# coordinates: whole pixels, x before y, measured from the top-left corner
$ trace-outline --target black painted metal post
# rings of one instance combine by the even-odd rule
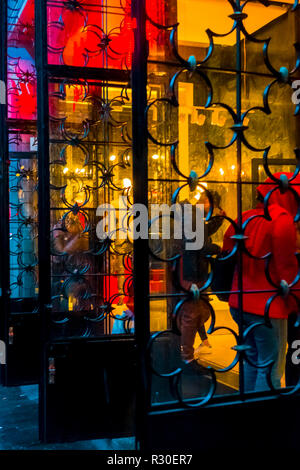
[[[146,88],[147,84],[147,67],[148,45],[146,39],[146,23],[145,0],[134,0],[132,14],[136,18],[135,41],[135,46],[132,71],[132,114],[133,136],[133,186],[134,202],[148,206],[148,198],[147,125],[145,115],[147,100]],[[138,446],[142,451],[145,445],[147,422],[147,415],[150,405],[150,380],[146,362],[146,350],[150,332],[149,319],[149,281],[148,240],[139,239],[134,241],[134,269],[133,273],[134,279],[135,329],[138,363],[138,378],[136,412],[136,437]]]
[[[38,134],[38,176],[39,224],[38,245],[39,267],[39,308],[41,320],[41,359],[40,392],[39,402],[40,406],[40,439],[45,442],[46,418],[46,397],[47,375],[47,363],[46,350],[48,335],[48,319],[51,296],[50,261],[50,210],[49,155],[49,128],[48,80],[47,67],[47,15],[46,0],[35,0],[35,43],[37,78],[37,106],[38,118],[37,122]]]
[[[9,267],[10,263],[9,252],[9,167],[8,144],[7,104],[7,7],[7,0],[1,0],[0,9],[0,29],[1,27],[0,35],[1,39],[0,44],[0,75],[1,85],[0,122],[0,214],[1,226],[0,260],[1,294],[0,333],[0,340],[4,341],[7,346],[8,342],[8,320],[10,300],[10,272]],[[1,365],[1,370],[0,379],[2,384],[6,386],[7,380],[7,369],[6,365]]]
[[[237,121],[241,126],[242,116],[242,67],[241,34],[241,29],[239,21],[237,21],[236,32],[236,107]],[[238,132],[237,139],[237,212],[238,225],[241,230],[242,224],[242,145],[241,133]],[[241,248],[238,253],[238,258],[237,262],[238,268],[238,288],[239,292],[238,296],[239,318],[239,339],[240,343],[243,343],[243,296],[242,292],[243,288],[243,262]],[[239,387],[241,398],[244,398],[244,367],[243,360],[240,360],[239,367]],[[236,0],[236,8],[237,14],[240,10],[240,0]]]

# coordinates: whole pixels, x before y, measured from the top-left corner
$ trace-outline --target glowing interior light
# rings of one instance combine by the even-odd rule
[[[123,187],[126,188],[130,188],[131,186],[131,180],[128,178],[124,178],[123,181]]]
[[[245,174],[245,172],[243,171],[241,173],[243,177]]]
[[[202,186],[199,186],[197,186],[197,190],[201,193],[205,191],[204,190],[203,187],[202,187],[203,185],[206,189],[207,187],[207,183],[202,183]]]
[[[201,199],[200,198],[200,193],[198,193],[193,197],[197,200]],[[202,189],[202,191],[203,191],[203,190]]]
[[[235,165],[232,165],[231,168],[233,170],[235,170]]]
[[[159,159],[159,155],[155,154],[153,156],[152,154],[152,159],[156,160]]]
[[[81,169],[80,172],[83,173],[86,171],[83,169]]]
[[[77,168],[76,167],[75,173],[78,173],[80,170]]]
[[[224,175],[224,171],[221,167],[219,171],[221,175]]]
[[[63,170],[63,173],[66,174],[69,170],[66,166]]]
[[[114,161],[116,158],[116,156],[114,155],[112,155],[109,157],[110,161]]]

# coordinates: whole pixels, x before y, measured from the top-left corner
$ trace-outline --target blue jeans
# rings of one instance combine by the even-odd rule
[[[287,320],[283,319],[270,319],[273,328],[262,326],[255,327],[248,335],[244,344],[251,346],[250,350],[246,352],[247,356],[252,363],[257,364],[262,364],[272,360],[275,362],[272,368],[271,378],[274,388],[280,388],[280,380],[284,372],[286,355],[287,335]],[[267,381],[267,372],[269,368],[257,368],[253,367],[244,360],[245,392],[270,390]],[[264,317],[258,315],[247,313],[243,313],[243,324],[245,329],[254,323],[259,323],[264,324]],[[236,323],[239,323],[239,314],[238,310],[234,308],[230,308],[231,315]]]

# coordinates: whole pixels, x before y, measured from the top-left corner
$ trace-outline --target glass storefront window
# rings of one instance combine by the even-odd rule
[[[148,0],[146,4],[147,15],[145,35],[149,46],[147,88],[148,106],[146,112],[148,135],[148,175],[148,204],[204,204],[206,235],[204,249],[199,253],[189,253],[171,237],[168,241],[162,240],[160,226],[149,246],[150,333],[154,334],[151,352],[153,370],[152,403],[192,399],[210,399],[210,395],[235,394],[243,387],[243,359],[239,361],[243,331],[232,318],[228,303],[220,299],[212,287],[213,265],[222,248],[225,232],[237,220],[241,231],[242,213],[256,206],[256,187],[267,178],[267,172],[294,171],[297,163],[293,152],[298,146],[298,120],[291,97],[291,83],[299,75],[297,62],[299,10],[293,11],[293,1],[277,2],[212,0]],[[129,219],[133,198],[133,97],[135,92],[131,78],[136,24],[130,0],[47,0],[47,103],[49,107],[49,130],[50,178],[45,189],[50,192],[51,298],[51,338],[98,337],[134,333],[134,316],[143,314],[134,310],[133,266],[134,260],[133,240],[128,235],[117,240],[115,227],[106,239],[99,239],[97,228],[102,219],[97,209],[109,204],[116,209],[119,221]],[[14,297],[36,299],[39,287],[37,250],[38,228],[37,209],[37,94],[34,34],[34,1],[10,0],[8,8],[8,118],[11,156],[10,189],[11,283]],[[192,338],[183,338],[182,328],[187,314],[195,310],[204,312],[201,328]],[[190,350],[199,352],[195,370],[182,367],[184,340],[189,342]],[[188,297],[191,284],[196,284],[199,297],[196,304]],[[244,250],[240,232],[236,240]],[[172,394],[169,388],[170,375],[173,379]],[[243,286],[241,281],[238,293],[242,295]]]

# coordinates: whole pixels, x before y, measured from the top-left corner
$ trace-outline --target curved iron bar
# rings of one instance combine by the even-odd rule
[[[174,393],[177,398],[179,403],[184,407],[189,408],[198,408],[208,404],[211,401],[215,394],[217,385],[217,381],[215,371],[210,367],[208,367],[204,370],[210,374],[212,379],[209,391],[208,392],[205,397],[204,397],[197,402],[191,402],[190,399],[186,400],[182,398],[180,387],[180,381],[183,371],[183,370],[175,376],[172,389],[173,389]],[[199,371],[202,370],[202,366],[198,365],[195,361],[191,361],[193,362],[188,364],[184,367],[186,369],[190,368],[196,365]]]

